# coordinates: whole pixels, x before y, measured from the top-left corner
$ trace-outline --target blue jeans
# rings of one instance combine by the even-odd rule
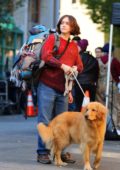
[[[37,91],[38,99],[38,123],[41,122],[42,122],[47,125],[49,124],[50,120],[51,120],[59,114],[63,112],[68,110],[68,96],[64,96],[63,93],[59,93],[59,92],[49,87],[42,83],[39,83]],[[49,152],[45,147],[44,143],[43,143],[41,138],[38,134],[38,146],[37,153],[40,154],[48,154]]]

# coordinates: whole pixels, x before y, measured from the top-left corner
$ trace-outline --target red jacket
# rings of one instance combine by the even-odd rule
[[[113,58],[111,65],[111,73],[113,78],[117,83],[120,82],[120,77],[119,79],[120,75],[120,62],[117,60],[119,59]]]
[[[43,70],[40,76],[40,81],[47,85],[48,86],[52,88],[61,92],[64,92],[65,88],[65,84],[64,71],[60,68],[62,64],[65,64],[69,66],[73,66],[73,65],[77,66],[79,72],[81,72],[83,68],[83,65],[81,59],[79,55],[78,49],[76,43],[75,44],[72,40],[69,44],[65,52],[61,57],[59,60],[54,57],[52,53],[55,39],[54,35],[50,35],[46,41],[42,49],[41,57],[45,62],[48,66],[45,68]],[[57,54],[61,54],[63,51],[66,45],[67,41],[64,39],[60,37],[60,46],[57,52]]]

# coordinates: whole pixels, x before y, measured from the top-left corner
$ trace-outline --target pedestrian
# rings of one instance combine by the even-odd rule
[[[97,101],[103,103],[101,104],[105,104],[106,96],[106,91],[107,81],[107,77],[108,61],[109,45],[109,43],[106,43],[103,47],[102,49],[103,53],[104,54],[100,57],[97,57],[98,62],[99,66],[99,73],[97,86],[96,95],[96,99]],[[110,75],[110,88],[112,84],[112,82],[111,73]],[[114,47],[112,47],[112,51],[114,51]],[[109,99],[110,103],[111,101],[111,96]]]
[[[58,59],[55,58],[52,53],[54,45],[55,38],[53,34],[49,35],[42,49],[41,57],[45,62],[47,66],[43,68],[43,69],[40,75],[40,80],[37,91],[38,99],[38,123],[42,122],[47,125],[49,124],[50,120],[51,120],[56,116],[61,113],[68,110],[68,97],[71,101],[71,93],[70,91],[68,95],[64,96],[65,84],[65,74],[70,74],[72,71],[72,66],[75,66],[77,71],[81,72],[83,68],[83,65],[78,52],[77,45],[72,41],[70,41],[64,54]],[[80,29],[75,18],[73,16],[69,15],[63,15],[58,22],[57,27],[57,31],[60,37],[60,45],[55,55],[61,54],[63,52],[70,37],[70,35],[77,35],[80,33]],[[42,141],[41,137],[39,135],[38,139],[37,160],[39,162],[45,164],[49,164],[52,162],[51,161],[49,157],[49,150],[46,149],[44,144]],[[70,163],[74,163],[75,161],[71,158],[71,154],[65,153],[61,155],[61,157],[64,162]]]
[[[95,100],[96,88],[96,84],[98,79],[98,75],[99,69],[97,60],[90,54],[91,53],[87,51],[88,41],[87,39],[81,39],[81,40],[77,42],[79,51],[80,51],[80,55],[83,63],[83,68],[84,68],[82,72],[78,74],[78,78],[77,76],[78,82],[79,82],[81,86],[85,93],[86,90],[88,90],[90,94],[90,101],[94,101]],[[81,109],[82,104],[83,100],[83,96],[84,97],[82,92],[80,88],[76,82],[75,84],[75,97],[76,111],[80,111]]]
[[[119,59],[118,59],[114,57],[113,58],[111,64],[111,71],[113,82],[113,102],[112,106],[113,104],[113,110],[112,108],[113,114],[114,123],[116,127],[116,128],[120,130],[120,63]]]
[[[100,58],[103,54],[102,47],[98,47],[96,48],[95,49],[95,56],[96,58]]]

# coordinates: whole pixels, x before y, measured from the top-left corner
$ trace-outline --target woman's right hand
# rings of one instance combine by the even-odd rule
[[[72,67],[69,66],[65,64],[62,64],[61,67],[61,69],[64,69],[62,70],[66,73],[65,74],[69,75],[72,71]]]

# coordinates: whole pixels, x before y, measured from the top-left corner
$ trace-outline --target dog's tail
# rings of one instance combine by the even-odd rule
[[[41,123],[40,122],[37,126],[38,132],[42,139],[48,149],[50,149],[52,144],[53,138],[53,134],[52,130],[50,126],[46,126],[45,124]]]

